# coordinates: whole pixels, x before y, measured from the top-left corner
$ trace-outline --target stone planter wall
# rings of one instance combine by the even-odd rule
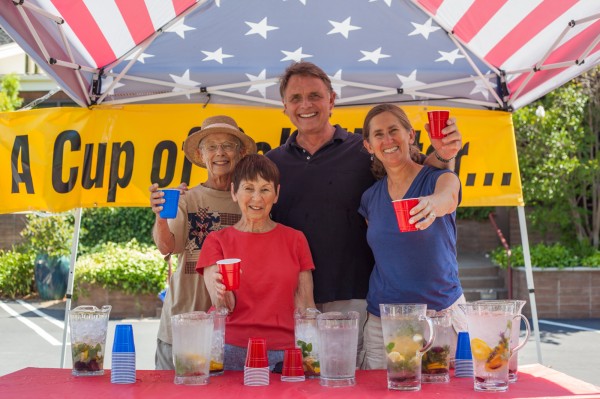
[[[538,317],[543,318],[600,318],[600,268],[575,267],[562,269],[554,268],[533,268],[533,278]],[[529,302],[529,295],[524,268],[513,269],[513,298],[526,300],[527,304],[522,311],[526,316],[531,317],[531,310]]]
[[[107,290],[101,287],[82,284],[82,290],[86,293],[78,296],[77,300],[73,301],[72,308],[82,305],[93,305],[99,307],[107,304],[113,306],[109,317],[112,319],[137,318],[160,317],[162,302],[158,299],[157,294],[143,294],[135,295],[127,294],[121,291]]]

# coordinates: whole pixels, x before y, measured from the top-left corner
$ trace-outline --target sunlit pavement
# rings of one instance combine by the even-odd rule
[[[64,313],[65,302],[7,301],[0,301],[0,360],[0,376],[28,367],[61,367]],[[600,319],[554,319],[550,320],[542,319],[540,325],[542,364],[590,383],[600,386]],[[107,337],[107,354],[104,365],[105,369],[111,367],[110,350],[116,323],[132,323],[136,349],[136,369],[153,369],[158,319],[151,319],[136,319],[110,320]],[[539,363],[535,339],[532,335],[527,344],[521,351],[519,357],[519,364]],[[71,368],[70,346],[66,346],[64,367]],[[94,304],[99,307],[104,304]]]

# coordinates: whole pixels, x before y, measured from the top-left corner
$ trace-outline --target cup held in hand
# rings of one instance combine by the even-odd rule
[[[164,193],[164,197],[165,201],[162,205],[163,209],[159,214],[161,218],[166,219],[172,219],[177,216],[178,204],[180,193],[179,189],[163,189],[159,191],[161,191]]]
[[[419,203],[419,198],[411,198],[409,199],[405,199],[392,201],[393,206],[395,211],[398,224],[399,228],[401,232],[405,232],[418,231],[415,224],[410,224],[409,221],[411,217],[410,210]]]
[[[217,261],[217,264],[219,268],[219,271],[223,277],[223,283],[228,291],[235,290],[239,288],[240,282],[240,278],[241,260],[236,258],[232,258],[230,259],[225,259]]]
[[[449,111],[443,110],[438,110],[434,111],[428,111],[429,133],[430,139],[442,139],[445,135],[440,131],[447,126],[447,122],[449,118]]]

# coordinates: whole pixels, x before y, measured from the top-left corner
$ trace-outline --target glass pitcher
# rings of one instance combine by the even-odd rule
[[[467,314],[468,330],[470,339],[474,370],[474,391],[508,391],[509,375],[509,360],[511,356],[525,345],[530,333],[529,324],[524,316],[516,312],[517,304],[513,301],[482,301],[457,305]],[[521,319],[525,320],[526,337],[524,341],[513,347],[510,342],[514,323],[520,322]]]
[[[73,362],[72,375],[77,376],[92,376],[104,374],[103,363],[105,355],[105,347],[109,317],[112,306],[106,304],[100,309],[94,306],[85,306],[79,306],[69,312],[69,317],[72,358]]]
[[[295,346],[301,349],[303,366],[306,378],[316,378],[320,377],[319,347],[317,321],[317,317],[321,312],[314,308],[308,308],[304,309],[297,309],[294,314],[295,324]]]

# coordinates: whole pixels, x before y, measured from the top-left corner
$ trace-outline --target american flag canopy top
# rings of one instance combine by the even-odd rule
[[[291,62],[303,60],[314,62],[330,75],[338,95],[337,106],[383,102],[429,103],[508,110],[522,107],[600,63],[600,1],[586,0],[216,0],[26,0],[19,2],[0,0],[0,24],[59,84],[79,105],[137,103],[216,103],[281,105],[277,78]]]

